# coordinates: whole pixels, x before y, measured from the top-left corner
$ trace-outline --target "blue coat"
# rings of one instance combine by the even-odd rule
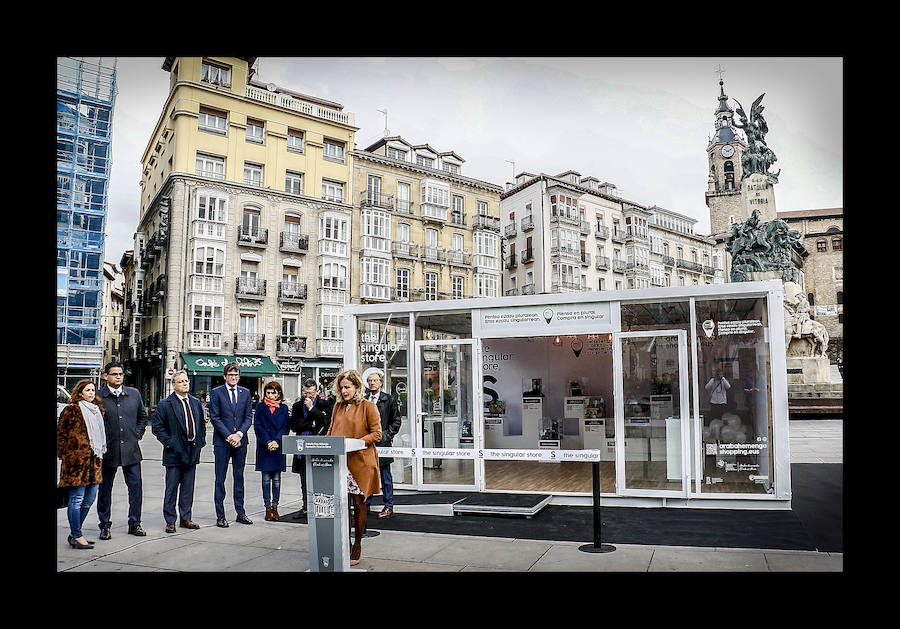
[[[184,409],[175,392],[160,402],[152,419],[151,430],[163,446],[162,463],[165,467],[181,465],[195,465],[199,462],[201,450],[205,444],[206,432],[204,416],[202,407],[198,399],[192,395],[188,395],[195,428],[195,438],[193,448],[188,441]]]
[[[237,406],[233,407],[227,391],[227,385],[221,385],[211,390],[209,407],[210,413],[210,420],[214,429],[213,445],[231,448],[227,441],[227,437],[238,431],[242,432],[241,447],[246,446],[248,442],[247,433],[252,423],[252,403],[250,390],[245,387],[238,385]]]
[[[274,413],[270,412],[265,402],[261,401],[256,405],[254,428],[256,439],[256,471],[279,472],[284,471],[286,458],[281,447],[282,437],[289,432],[290,424],[288,407],[283,401]],[[275,440],[279,445],[279,449],[274,452],[269,451],[267,447],[268,442]]]

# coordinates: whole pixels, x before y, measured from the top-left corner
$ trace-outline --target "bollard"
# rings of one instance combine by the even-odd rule
[[[601,534],[602,523],[601,519],[600,500],[600,463],[596,460],[592,465],[593,487],[593,517],[594,539],[593,544],[586,544],[579,547],[580,551],[591,553],[605,553],[617,550],[614,545],[602,543]]]

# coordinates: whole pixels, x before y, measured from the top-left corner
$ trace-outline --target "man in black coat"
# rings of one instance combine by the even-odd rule
[[[145,537],[146,533],[141,526],[142,498],[142,486],[141,467],[142,455],[139,443],[145,432],[148,422],[148,417],[138,389],[123,385],[124,371],[122,364],[118,362],[110,362],[104,368],[106,383],[98,392],[105,410],[104,421],[107,440],[107,450],[103,457],[102,470],[102,479],[98,494],[97,507],[101,540],[111,540],[111,505],[113,485],[118,468],[122,468],[128,492],[129,505],[128,518],[128,534]]]
[[[331,395],[325,398],[318,395],[316,380],[309,378],[302,383],[302,397],[292,406],[290,425],[291,429],[298,435],[325,435],[328,430],[335,401]],[[292,463],[292,472],[300,475],[303,506],[298,513],[303,515],[307,510],[306,475],[306,467],[303,455],[294,455]]]
[[[383,383],[383,378],[380,372],[374,371],[367,378],[368,392],[366,399],[376,404],[381,418],[382,440],[376,443],[376,447],[391,447],[394,436],[400,431],[402,420],[399,411],[399,402],[396,396],[390,395],[381,390]],[[392,457],[379,456],[379,463],[384,506],[378,517],[387,518],[393,516],[393,481],[390,468],[393,461]],[[371,496],[367,502],[367,507],[371,500]]]
[[[162,465],[166,468],[163,513],[166,524],[165,533],[176,532],[176,495],[181,528],[198,529],[198,525],[191,520],[191,516],[196,467],[199,462],[201,450],[206,443],[204,414],[199,399],[189,394],[190,383],[187,372],[183,370],[175,373],[173,379],[174,393],[160,402],[152,421],[152,431],[163,446]]]

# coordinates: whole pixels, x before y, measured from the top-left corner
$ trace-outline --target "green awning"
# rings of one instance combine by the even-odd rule
[[[277,376],[280,370],[268,356],[251,356],[217,355],[182,353],[186,371],[191,375],[223,375],[224,367],[231,362],[235,362],[239,365],[242,376]]]

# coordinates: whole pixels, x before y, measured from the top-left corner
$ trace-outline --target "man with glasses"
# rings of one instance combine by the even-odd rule
[[[213,441],[215,466],[215,481],[214,500],[217,518],[216,525],[220,527],[229,527],[224,510],[225,484],[229,460],[233,470],[233,497],[236,514],[236,521],[243,524],[253,524],[244,509],[244,466],[246,461],[248,440],[247,433],[252,423],[251,393],[249,389],[238,385],[240,370],[237,364],[233,362],[225,366],[224,371],[225,383],[211,390],[209,407],[210,419],[214,429]]]
[[[141,526],[142,496],[142,485],[141,468],[142,454],[139,443],[143,436],[148,423],[148,417],[138,389],[123,385],[124,370],[120,362],[110,362],[104,368],[106,383],[99,391],[106,412],[104,418],[107,441],[107,450],[102,461],[102,481],[98,492],[97,509],[99,518],[100,540],[111,540],[111,504],[113,485],[118,468],[122,468],[128,492],[129,505],[128,516],[128,534],[145,537],[146,533]]]

